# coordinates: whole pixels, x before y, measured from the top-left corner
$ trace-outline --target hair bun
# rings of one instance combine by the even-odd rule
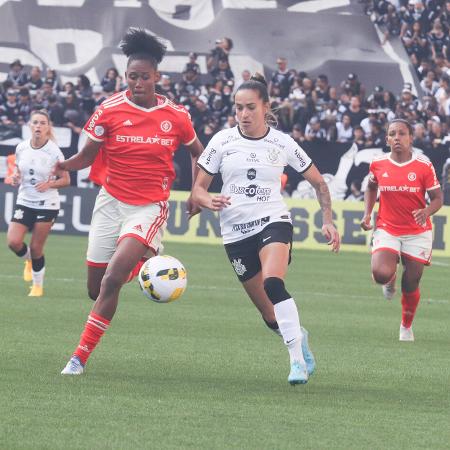
[[[264,76],[261,74],[257,72],[253,75],[252,75],[250,79],[254,81],[260,82],[261,83],[267,87],[267,82]]]

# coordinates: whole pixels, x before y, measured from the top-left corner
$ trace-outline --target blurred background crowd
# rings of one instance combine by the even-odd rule
[[[385,123],[394,117],[405,118],[414,125],[414,145],[428,153],[439,154],[438,160],[444,161],[449,157],[450,139],[450,0],[360,0],[364,9],[381,33],[383,46],[393,39],[401,39],[420,84],[420,89],[407,82],[398,93],[384,89],[381,82],[371,92],[367,92],[362,79],[353,71],[337,85],[330,85],[327,74],[310,75],[298,67],[293,68],[281,53],[274,63],[276,70],[266,72],[273,111],[278,119],[278,128],[290,134],[301,145],[307,142],[356,143],[359,149],[385,146]],[[86,120],[99,104],[109,96],[126,88],[124,80],[115,68],[107,69],[100,84],[92,84],[86,75],[80,74],[75,82],[60,83],[58,74],[48,67],[44,72],[41,67],[24,67],[19,59],[11,62],[8,77],[0,86],[0,141],[21,135],[22,125],[27,123],[31,110],[43,108],[48,110],[54,126],[69,127],[76,136],[80,133]],[[228,58],[233,49],[233,40],[229,37],[218,38],[206,59],[207,72],[202,74],[196,52],[191,52],[177,74],[162,73],[156,90],[177,103],[183,104],[190,112],[197,133],[204,146],[218,130],[236,125],[233,107],[233,94],[237,86],[251,77],[249,69],[235,74]]]

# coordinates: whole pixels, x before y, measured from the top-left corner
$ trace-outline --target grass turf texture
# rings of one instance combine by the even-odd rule
[[[238,283],[221,246],[166,244],[166,253],[175,255],[188,269],[188,290],[178,302],[162,306],[143,298],[136,281],[124,288],[116,317],[81,377],[64,377],[59,374],[74,349],[91,306],[85,291],[84,238],[51,235],[46,248],[47,269],[44,298],[28,298],[28,287],[21,279],[23,263],[4,247],[0,254],[1,271],[0,318],[0,449],[106,448],[210,449],[387,448],[448,448],[450,437],[448,422],[450,373],[448,318],[450,309],[448,293],[448,259],[426,270],[422,284],[423,295],[414,326],[416,343],[398,343],[400,314],[399,295],[390,303],[383,299],[380,288],[370,281],[369,254],[295,251],[286,284],[300,308],[302,322],[310,330],[310,343],[317,359],[317,371],[306,385],[293,387],[287,383],[288,355],[280,339],[267,329]]]

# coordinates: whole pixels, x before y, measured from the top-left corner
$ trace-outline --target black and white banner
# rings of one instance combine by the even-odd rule
[[[242,69],[273,71],[277,56],[287,56],[290,68],[316,75],[321,72],[328,74],[331,83],[337,85],[351,72],[356,72],[369,90],[379,83],[392,92],[398,92],[408,77],[407,57],[389,44],[381,47],[378,35],[368,17],[362,13],[362,4],[345,0],[72,0],[0,0],[0,81],[5,78],[11,62],[18,58],[27,66],[37,65],[55,69],[64,81],[85,73],[94,84],[99,82],[109,67],[115,66],[123,74],[126,60],[118,48],[118,43],[129,26],[144,27],[165,40],[169,51],[159,69],[169,72],[181,72],[188,52],[195,51],[200,54],[200,64],[205,74],[205,56],[214,45],[216,38],[227,36],[233,38],[234,46],[231,56],[231,64],[237,79]]]

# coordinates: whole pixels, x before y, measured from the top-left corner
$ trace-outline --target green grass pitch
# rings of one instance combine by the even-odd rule
[[[117,314],[82,377],[64,377],[59,374],[77,343],[92,303],[86,296],[84,256],[87,238],[51,235],[46,250],[47,269],[44,298],[27,298],[28,286],[21,280],[22,262],[6,249],[4,233],[0,235],[5,245],[0,252],[0,449],[319,449],[375,449],[450,448],[449,259],[435,259],[436,264],[425,270],[422,286],[422,298],[414,325],[416,343],[398,343],[400,305],[398,293],[391,303],[383,299],[380,288],[371,282],[369,254],[345,253],[335,255],[321,251],[295,250],[286,285],[297,301],[304,326],[310,330],[310,343],[317,360],[317,371],[306,385],[293,387],[287,383],[288,355],[280,339],[266,328],[240,286],[221,246],[166,243],[166,253],[178,257],[188,269],[188,288],[182,299],[172,304],[158,305],[142,297],[136,281],[123,289]]]

